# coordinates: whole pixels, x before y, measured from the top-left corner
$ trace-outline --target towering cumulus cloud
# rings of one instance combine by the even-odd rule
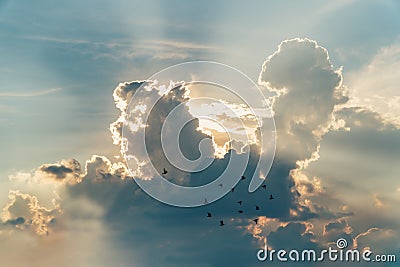
[[[334,69],[329,59],[328,51],[314,41],[307,39],[293,39],[281,43],[276,52],[267,58],[263,65],[258,82],[276,94],[273,101],[273,107],[278,139],[277,155],[292,163],[297,164],[297,168],[292,170],[291,175],[297,178],[297,188],[304,193],[311,192],[314,188],[300,172],[310,161],[317,160],[319,156],[318,152],[321,138],[331,129],[336,127],[344,122],[335,120],[335,110],[339,109],[341,104],[347,103],[346,89],[342,84],[342,78],[341,69]]]
[[[321,139],[329,130],[337,127],[342,122],[335,120],[335,111],[348,100],[345,88],[342,84],[342,77],[340,69],[335,70],[330,62],[327,50],[319,45],[314,41],[306,39],[293,39],[281,43],[277,51],[267,58],[263,65],[259,78],[259,82],[265,89],[276,94],[272,98],[277,135],[277,147],[275,161],[268,180],[270,187],[279,188],[285,200],[291,199],[299,208],[295,210],[293,204],[287,206],[286,214],[288,218],[299,218],[299,211],[309,210],[307,215],[312,217],[329,216],[334,216],[334,213],[322,214],[317,211],[322,208],[306,199],[309,194],[314,194],[321,189],[318,180],[311,180],[301,172],[309,163],[318,159],[318,153]],[[285,211],[281,205],[280,212]]]
[[[278,136],[278,153],[283,154],[286,159],[303,160],[310,157],[317,149],[319,141],[334,121],[334,111],[336,106],[345,103],[348,99],[345,92],[345,88],[342,84],[342,75],[340,69],[335,70],[330,62],[327,50],[313,41],[306,39],[294,39],[280,43],[277,51],[266,59],[263,65],[259,80],[260,84],[266,86],[268,90],[276,93],[273,104],[274,115]]]

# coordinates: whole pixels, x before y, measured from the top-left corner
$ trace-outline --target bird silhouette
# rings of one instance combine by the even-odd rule
[[[164,167],[163,170],[162,175],[164,175],[168,173],[168,172]]]
[[[260,207],[258,206],[255,207],[256,210],[260,210]]]
[[[234,192],[235,188],[233,188],[232,187],[231,192]]]
[[[266,185],[264,185],[266,184],[262,185],[262,187],[265,191],[266,188]]]
[[[224,226],[225,225],[223,221],[224,220],[220,220],[220,226]]]
[[[252,220],[256,223],[254,224],[258,224],[258,220],[260,219],[257,218]]]
[[[208,212],[207,215],[207,217],[212,217],[211,213]]]
[[[241,176],[241,180],[245,180],[247,178],[245,176]]]
[[[237,203],[240,205],[242,205],[243,201],[238,201]]]
[[[238,213],[242,214],[243,212],[243,210],[239,210]]]
[[[272,194],[269,196],[269,200],[273,200],[274,198]]]

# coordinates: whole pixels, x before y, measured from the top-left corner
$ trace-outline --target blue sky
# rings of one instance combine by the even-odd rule
[[[156,72],[174,64],[195,60],[212,60],[236,67],[255,81],[259,78],[264,63],[283,41],[299,37],[314,40],[328,51],[333,72],[343,66],[341,77],[350,99],[347,107],[335,113],[336,118],[346,123],[339,131],[330,131],[320,140],[299,139],[314,149],[314,141],[319,144],[319,160],[311,162],[301,175],[294,178],[286,171],[297,167],[295,159],[304,160],[298,140],[287,139],[294,151],[282,149],[273,172],[289,184],[295,183],[302,197],[298,199],[282,188],[286,187],[273,179],[268,184],[290,199],[281,205],[284,211],[295,210],[304,205],[311,209],[295,220],[287,214],[273,209],[265,211],[266,221],[275,224],[290,222],[289,226],[279,226],[302,245],[310,240],[302,240],[302,227],[308,223],[313,223],[318,246],[325,244],[327,237],[316,234],[331,220],[352,226],[352,238],[367,231],[365,245],[375,239],[379,248],[391,247],[399,253],[399,193],[398,172],[400,106],[398,85],[400,81],[400,3],[396,1],[363,1],[351,0],[327,1],[173,1],[20,1],[2,0],[0,4],[0,168],[0,206],[6,207],[16,190],[38,196],[51,206],[52,192],[37,174],[43,164],[59,163],[70,168],[72,158],[80,162],[82,168],[70,172],[88,180],[79,184],[57,183],[50,178],[49,187],[56,188],[66,216],[58,218],[58,206],[46,215],[62,223],[48,226],[55,234],[45,241],[31,233],[28,221],[22,226],[0,228],[0,237],[5,251],[14,251],[26,238],[38,255],[46,255],[53,250],[66,250],[79,239],[82,229],[78,226],[86,223],[92,230],[82,237],[82,247],[96,243],[85,258],[75,250],[70,250],[75,266],[106,266],[118,257],[122,266],[226,266],[238,261],[239,257],[228,257],[244,249],[242,263],[257,266],[253,253],[259,245],[251,226],[233,216],[234,226],[218,232],[213,225],[198,220],[208,208],[200,208],[189,212],[164,206],[138,193],[138,200],[129,195],[139,191],[132,181],[120,181],[115,171],[109,165],[117,161],[114,156],[119,155],[119,147],[114,144],[108,127],[120,114],[114,103],[113,92],[120,82],[146,79]],[[296,115],[284,109],[285,102],[295,106],[309,102],[288,95],[275,105],[277,125],[281,125],[284,137],[289,114]],[[283,84],[297,88],[282,67],[263,80],[275,85],[273,91]],[[325,80],[302,72],[302,63],[307,64],[307,58],[282,59],[282,65],[295,63],[302,77],[324,84]],[[109,189],[92,182],[99,169],[116,179]],[[234,210],[226,199],[211,207],[229,220],[229,210]],[[153,246],[170,247],[160,254],[166,265],[149,256]],[[59,260],[72,263],[60,252],[47,262],[34,261],[39,266],[50,266]],[[30,259],[28,254],[18,261],[0,253],[6,263],[24,266]],[[196,232],[199,243],[187,246],[195,252],[184,250],[191,232]],[[193,227],[186,227],[172,217],[186,216]],[[12,243],[1,234],[9,230],[18,236]],[[261,195],[247,196],[244,189],[240,196],[256,203]],[[319,112],[323,109],[303,108],[298,113]],[[61,237],[66,238],[54,248],[47,246]],[[85,168],[85,162],[94,165],[95,172]],[[107,250],[102,259],[96,259],[96,253]],[[31,198],[15,194],[23,203]],[[307,199],[319,205],[320,209],[308,205]],[[100,199],[96,194],[110,195],[110,199]],[[338,229],[331,237],[345,233]],[[81,211],[75,197],[83,202]],[[24,217],[23,208],[14,208]],[[294,43],[293,51],[303,51]],[[307,186],[314,188],[313,193],[305,190]],[[158,214],[166,218],[166,227]],[[280,236],[276,228],[272,236]],[[95,160],[92,155],[105,156]],[[316,194],[318,184],[323,190]],[[209,242],[216,245],[205,248]]]
[[[255,80],[258,75],[259,69],[266,55],[271,54],[282,40],[297,37],[313,38],[329,50],[333,63],[337,66],[343,65],[345,73],[358,69],[369,62],[379,48],[398,41],[399,5],[394,1],[339,1],[332,3],[314,1],[292,3],[261,1],[244,5],[238,2],[205,2],[194,4],[190,2],[172,1],[123,1],[112,4],[107,1],[72,1],[61,3],[50,1],[29,2],[19,1],[3,1],[1,5],[1,56],[3,64],[1,72],[2,93],[34,94],[56,88],[61,90],[41,97],[0,97],[3,113],[1,130],[6,139],[6,150],[16,152],[2,160],[2,168],[26,168],[26,164],[32,167],[55,158],[74,156],[85,158],[97,148],[99,138],[106,138],[104,126],[113,119],[114,111],[112,100],[107,93],[120,81],[146,78],[166,66],[187,60],[210,59],[237,67]],[[19,165],[21,156],[30,155],[42,147],[46,147],[45,151],[34,157],[26,156],[23,166]],[[97,151],[112,150],[111,146],[99,148]],[[16,147],[24,147],[25,154]],[[51,127],[46,125],[51,120]]]

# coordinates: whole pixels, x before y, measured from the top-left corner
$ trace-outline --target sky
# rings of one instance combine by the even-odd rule
[[[344,237],[350,245],[361,250],[368,247],[377,253],[395,254],[400,261],[400,161],[400,2],[343,0],[333,1],[135,1],[22,1],[2,0],[0,4],[0,249],[0,262],[6,266],[193,266],[257,266],[282,264],[259,262],[255,256],[266,240],[271,248],[324,248]],[[274,161],[265,181],[266,189],[260,188],[250,194],[247,189],[260,155],[257,141],[257,125],[240,102],[227,98],[224,106],[191,105],[178,114],[192,120],[182,132],[182,153],[189,158],[199,157],[197,147],[202,139],[212,137],[206,148],[215,158],[210,167],[199,173],[186,173],[168,164],[159,144],[160,126],[169,112],[189,99],[201,96],[225,97],[226,93],[200,86],[179,87],[164,96],[150,116],[148,148],[156,170],[168,166],[170,180],[181,185],[200,185],[218,176],[233,156],[250,156],[244,175],[249,178],[239,182],[234,191],[217,201],[197,208],[182,208],[165,205],[148,196],[133,180],[149,178],[138,170],[136,178],[121,157],[121,119],[136,106],[127,106],[141,84],[155,73],[175,64],[198,60],[219,62],[237,68],[256,83],[272,105],[277,139]],[[236,129],[240,129],[224,107],[242,113],[239,117],[253,135],[251,143],[243,143],[243,134],[233,134],[234,142],[225,145],[226,137],[220,128],[196,117],[205,110],[212,119]],[[133,149],[134,158],[146,163],[145,154]],[[250,95],[248,88],[241,88],[243,95]],[[270,193],[276,197],[272,202],[267,199]],[[398,262],[378,266],[398,266]],[[342,266],[359,266],[356,262]],[[213,214],[212,219],[206,217],[208,212]]]

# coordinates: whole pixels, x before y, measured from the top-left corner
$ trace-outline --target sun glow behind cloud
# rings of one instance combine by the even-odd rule
[[[219,216],[230,224],[225,228],[229,235],[210,221],[202,220],[205,209],[189,211],[170,209],[146,198],[142,191],[134,186],[123,162],[112,162],[105,157],[96,155],[90,158],[82,168],[77,160],[68,160],[40,166],[31,173],[17,173],[11,176],[10,184],[22,191],[10,190],[9,199],[4,208],[2,231],[9,236],[38,234],[51,243],[55,242],[72,245],[68,252],[77,256],[82,248],[76,243],[85,232],[83,245],[96,244],[89,253],[103,251],[105,258],[112,258],[119,253],[118,249],[103,246],[101,242],[107,239],[118,248],[130,245],[135,254],[122,250],[121,264],[140,259],[139,265],[145,266],[155,261],[154,257],[143,258],[140,254],[148,256],[154,247],[162,247],[165,251],[159,251],[166,260],[169,253],[183,257],[176,248],[182,248],[180,244],[193,246],[193,258],[209,263],[204,257],[209,252],[207,247],[216,244],[213,248],[221,252],[220,244],[228,242],[238,245],[235,251],[250,247],[249,255],[268,237],[268,244],[275,248],[291,246],[324,246],[339,236],[346,236],[357,246],[372,246],[377,250],[382,249],[386,241],[392,243],[399,241],[398,225],[392,216],[386,216],[381,220],[365,212],[365,203],[352,194],[336,191],[341,185],[337,177],[326,179],[331,176],[340,176],[340,170],[320,174],[320,168],[309,174],[309,167],[314,167],[330,155],[323,154],[326,140],[333,136],[357,136],[357,129],[370,126],[381,125],[376,134],[397,133],[395,128],[383,126],[379,115],[373,116],[364,109],[342,107],[347,100],[347,88],[342,85],[342,71],[333,67],[326,50],[313,41],[306,39],[285,40],[276,52],[266,59],[260,74],[260,81],[267,90],[278,92],[273,99],[278,138],[277,155],[270,175],[266,180],[267,189],[260,189],[250,196],[240,184],[236,191],[212,206],[214,216]],[[245,104],[232,96],[230,101],[189,103],[187,116],[199,117],[198,124],[191,125],[183,137],[192,141],[205,137],[204,133],[211,134],[219,149],[217,163],[210,172],[199,178],[206,178],[223,167],[227,150],[225,130],[217,122],[224,120],[236,142],[244,140],[244,136],[235,135],[235,130],[243,126],[230,119],[239,114],[251,141],[240,145],[256,145],[256,127],[255,118]],[[114,91],[115,104],[122,116],[109,126],[115,143],[123,149],[121,132],[127,105],[135,92],[146,80],[120,83]],[[161,101],[156,114],[144,126],[155,129],[165,117],[164,111],[186,100],[186,96],[199,97],[212,89],[197,90],[193,85],[189,94],[185,96],[183,87],[167,96]],[[397,203],[395,199],[381,197],[385,189],[374,186],[376,181],[370,180],[371,184],[377,192],[368,193],[369,209],[380,209],[389,203]],[[65,261],[66,265],[86,263],[99,266],[106,264],[88,256],[78,256],[73,260]],[[168,168],[177,183],[185,184],[195,181],[196,177],[180,173],[172,168]],[[265,204],[261,214],[250,208],[265,202],[265,193],[275,195],[275,205]],[[236,198],[244,199],[248,214],[241,217],[236,212]],[[138,105],[134,112],[143,113],[147,105]],[[193,235],[197,236],[200,245],[192,244]],[[146,164],[137,151],[138,164]],[[371,191],[354,182],[349,185]],[[223,93],[214,91],[214,95],[222,99]],[[186,151],[195,157],[193,146]],[[374,236],[380,238],[375,243],[368,239]],[[159,156],[159,150],[154,145],[154,155]],[[257,225],[251,220],[255,217],[260,218]],[[174,266],[175,262],[167,262],[165,266]],[[245,153],[252,153],[258,153],[255,148]],[[157,158],[164,167],[163,157]],[[48,182],[40,191],[36,188]],[[202,119],[203,114],[213,119]],[[246,174],[251,173],[251,162]],[[24,185],[29,180],[30,189]],[[379,223],[381,228],[374,226]]]
[[[400,127],[400,95],[399,91],[400,77],[400,42],[397,42],[389,46],[381,48],[367,65],[363,69],[350,73],[348,82],[351,89],[352,99],[349,104],[355,106],[364,106],[380,114],[389,121],[396,124]]]

